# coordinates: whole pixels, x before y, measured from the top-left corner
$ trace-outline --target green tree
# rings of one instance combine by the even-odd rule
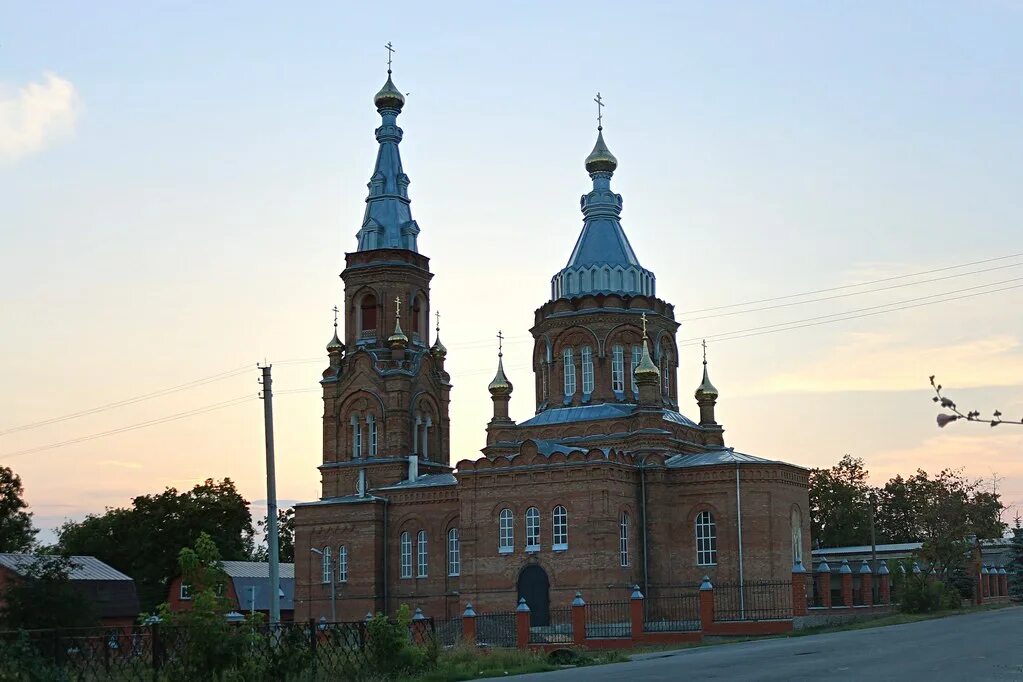
[[[816,542],[823,547],[833,547],[866,544],[870,542],[869,517],[869,498],[872,488],[865,482],[868,474],[862,459],[853,457],[847,454],[835,465],[829,469],[816,468],[809,472],[809,497],[812,534]]]
[[[1005,566],[1008,577],[1009,594],[1014,601],[1023,601],[1023,528],[1017,515],[1015,526],[1013,528],[1013,536],[1010,551],[1009,560]]]
[[[247,560],[251,557],[253,533],[248,503],[240,494],[231,480],[216,481],[209,479],[184,493],[169,487],[161,493],[135,497],[130,508],[108,509],[104,514],[87,516],[83,521],[65,523],[58,531],[58,548],[68,554],[92,555],[135,578],[142,609],[149,610],[165,599],[168,581],[178,573],[178,548],[191,546],[203,532],[210,537],[226,560]]]
[[[295,518],[294,508],[278,509],[278,539],[279,561],[289,563],[294,562]],[[253,553],[253,561],[265,562],[269,560],[269,542],[267,538],[266,542],[260,544]],[[258,522],[260,532],[266,536],[267,530],[267,517]]]
[[[0,466],[0,552],[23,552],[30,548],[38,531],[32,524],[31,513],[26,511],[27,506],[23,498],[24,491],[20,477],[9,467]]]
[[[99,623],[90,601],[72,584],[71,575],[75,566],[70,558],[57,555],[39,555],[24,564],[18,578],[8,582],[1,599],[0,621],[5,629],[45,629],[89,626]]]

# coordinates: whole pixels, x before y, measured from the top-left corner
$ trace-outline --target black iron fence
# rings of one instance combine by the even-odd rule
[[[509,612],[487,613],[478,614],[475,619],[476,631],[476,640],[478,644],[497,647],[515,647],[517,643],[517,631],[516,614],[513,610]]]
[[[714,584],[715,621],[748,621],[786,619],[792,618],[792,585],[790,580],[784,581],[746,581],[742,584],[734,583]]]
[[[555,643],[572,643],[573,639],[572,613],[570,608],[550,608],[549,613],[549,620],[548,625],[530,626],[529,642],[538,644]]]
[[[631,637],[631,610],[629,601],[614,601],[612,602],[598,602],[586,604],[586,638],[626,638]]]
[[[463,631],[463,618],[460,616],[449,619],[432,619],[433,632],[441,646],[454,646],[462,639]]]
[[[645,618],[644,629],[649,632],[682,632],[699,631],[701,627],[699,611],[699,594],[695,591],[689,591],[678,594],[659,596],[645,600]]]

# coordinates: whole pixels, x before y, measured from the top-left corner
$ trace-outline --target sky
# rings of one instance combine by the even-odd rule
[[[263,426],[256,362],[273,362],[278,492],[282,504],[319,498],[321,400],[318,391],[346,251],[354,250],[376,147],[373,95],[384,82],[388,40],[395,45],[394,80],[406,95],[401,149],[422,253],[432,258],[432,309],[441,311],[452,381],[452,462],[479,457],[492,407],[486,387],[495,370],[496,332],[503,329],[513,419],[533,414],[529,327],[579,234],[578,197],[590,188],[582,163],[595,138],[595,92],[603,94],[605,140],[620,162],[612,186],[624,196],[623,225],[642,264],[657,274],[659,296],[675,305],[679,328],[681,412],[699,414],[689,395],[701,379],[698,340],[705,337],[727,443],[742,451],[807,467],[829,466],[847,453],[864,459],[876,484],[897,473],[960,467],[1023,508],[1023,427],[957,423],[939,431],[927,376],[934,373],[961,407],[1023,419],[1023,288],[1023,159],[1022,2],[979,0],[959,3],[653,2],[470,3],[62,2],[0,3],[0,462],[19,473],[44,541],[61,522],[129,503],[132,496],[227,476],[236,481],[258,515],[266,501]]]

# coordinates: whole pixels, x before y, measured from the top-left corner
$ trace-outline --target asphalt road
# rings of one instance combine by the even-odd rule
[[[750,680],[870,680],[930,680],[1023,680],[1023,606],[908,624],[790,638],[773,639],[642,655],[627,663],[564,670],[515,677],[516,682],[557,682],[569,680],[638,682],[701,679]]]

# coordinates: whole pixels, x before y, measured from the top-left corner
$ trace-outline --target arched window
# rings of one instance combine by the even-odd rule
[[[331,551],[331,547],[328,546],[323,548],[322,553],[322,582],[326,584],[332,582],[332,570]]]
[[[417,535],[417,577],[422,578],[427,577],[428,570],[427,551],[427,535],[425,530],[420,530]]]
[[[716,527],[713,515],[710,511],[701,511],[697,516],[695,525],[697,549],[697,565],[704,566],[716,565],[717,561],[716,536]]]
[[[638,392],[638,386],[635,381],[635,371],[641,361],[642,353],[642,348],[638,345],[633,345],[631,351],[631,359],[629,376],[632,383],[632,388],[634,392]]]
[[[360,420],[358,414],[353,414],[351,417],[352,441],[352,455],[354,459],[362,459],[362,432]]]
[[[620,541],[619,546],[620,562],[620,566],[627,567],[630,565],[629,552],[629,513],[623,512],[620,519]]]
[[[553,542],[552,549],[557,550],[568,550],[568,522],[567,511],[564,506],[559,505],[554,508],[552,516]]]
[[[376,457],[378,450],[378,426],[374,415],[370,414],[367,416],[367,420],[369,435],[369,457]]]
[[[422,309],[420,297],[417,296],[413,299],[411,320],[412,332],[417,335],[422,333],[422,327],[421,317]]]
[[[340,545],[338,552],[338,581],[345,584],[348,580],[348,551],[346,546]]]
[[[583,346],[581,350],[582,376],[582,391],[584,395],[592,394],[594,386],[593,361],[592,356],[592,349],[588,346]]]
[[[361,337],[374,337],[377,329],[377,304],[375,296],[371,293],[367,293],[362,298],[360,302],[360,322],[359,329]]]
[[[802,562],[803,556],[802,530],[801,511],[797,508],[793,508],[791,514],[791,528],[793,565]]]
[[[448,576],[460,576],[460,549],[459,532],[457,528],[451,528],[448,533]]]
[[[526,512],[525,516],[526,536],[526,551],[539,551],[540,547],[540,511],[535,507],[530,507]]]
[[[403,580],[412,578],[412,544],[410,535],[407,531],[400,534],[400,576]]]
[[[611,374],[612,390],[617,393],[624,392],[624,348],[620,345],[614,345],[612,349],[612,370]]]
[[[671,364],[671,357],[667,349],[662,346],[661,353],[660,371],[662,380],[662,394],[669,397],[671,388],[671,374],[670,370]]]
[[[563,350],[564,372],[564,392],[566,396],[573,396],[576,391],[576,374],[575,370],[573,349],[570,347]]]
[[[513,514],[510,509],[505,508],[500,512],[499,519],[499,553],[510,553],[514,551],[514,541]]]

